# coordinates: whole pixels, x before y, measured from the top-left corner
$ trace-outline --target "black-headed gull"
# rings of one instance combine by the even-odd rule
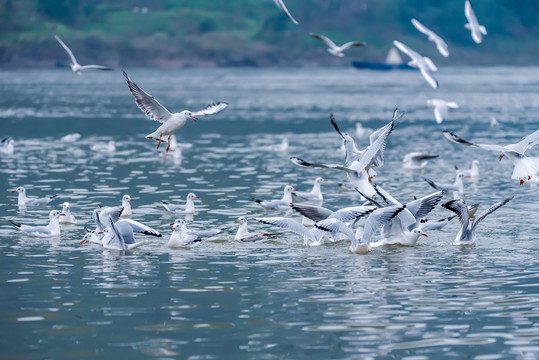
[[[430,107],[434,108],[434,111],[435,119],[438,124],[442,123],[445,118],[447,117],[449,107],[450,108],[459,108],[458,104],[454,102],[448,101],[450,102],[440,99],[429,99],[426,104]]]
[[[196,237],[195,241],[206,240],[212,238],[216,236],[224,233],[228,228],[211,229],[205,230],[196,230],[188,229],[185,220],[181,219],[177,219],[169,225],[173,226],[180,227],[182,235],[187,235],[191,236],[192,235]]]
[[[436,183],[430,179],[424,178],[427,183],[435,189],[443,191],[444,194],[452,194],[455,199],[463,197],[464,191],[464,187],[463,180],[466,176],[462,173],[457,172],[454,184],[442,184]]]
[[[293,17],[288,10],[283,1],[284,0],[274,0],[275,4],[280,8],[292,22],[297,25],[299,23]]]
[[[396,244],[404,246],[414,246],[421,236],[427,236],[421,226],[420,220],[426,217],[434,208],[442,198],[442,191],[439,191],[425,196],[419,199],[416,199],[405,204],[405,208],[393,219],[383,226],[381,235],[382,239],[373,246],[387,245]],[[374,185],[377,193],[389,206],[404,206],[380,186]]]
[[[12,224],[28,235],[34,237],[46,237],[59,236],[61,231],[59,223],[59,217],[63,214],[57,210],[51,210],[49,214],[49,224],[45,226],[35,226],[25,225],[18,223],[9,220]]]
[[[161,203],[165,208],[168,211],[172,213],[179,214],[194,214],[195,212],[195,207],[194,200],[200,198],[197,196],[192,192],[188,194],[186,199],[186,203],[181,205],[177,204],[172,204],[166,201],[161,201]]]
[[[70,210],[70,206],[69,202],[64,202],[62,207],[62,213],[58,221],[62,224],[76,224],[77,222],[75,216],[71,214]]]
[[[493,205],[484,211],[471,222],[470,221],[469,210],[464,201],[459,199],[450,201],[448,203],[442,204],[443,207],[457,214],[461,227],[455,239],[455,244],[457,245],[474,243],[475,237],[475,229],[479,222],[481,222],[485,217],[504,205],[514,197],[509,197]]]
[[[289,209],[289,204],[292,203],[292,192],[297,191],[294,187],[290,185],[286,185],[283,190],[283,197],[278,200],[261,200],[253,198],[251,199],[267,210],[278,210]]]
[[[79,74],[80,76],[81,71],[88,70],[103,70],[107,71],[110,70],[114,70],[111,68],[99,65],[87,65],[81,66],[77,61],[75,57],[72,52],[62,40],[56,35],[54,35],[55,38],[66,51],[70,57],[71,61],[70,65],[73,72]]]
[[[422,33],[428,36],[428,40],[436,44],[438,51],[445,57],[449,57],[449,52],[448,47],[444,40],[439,36],[431,30],[414,18],[412,18],[411,21],[415,28]]]
[[[452,142],[467,146],[473,146],[482,149],[502,153],[498,156],[500,161],[504,155],[513,163],[514,167],[512,175],[512,179],[519,180],[521,185],[525,182],[538,175],[539,171],[539,157],[529,157],[525,156],[526,151],[535,146],[539,141],[539,129],[523,138],[517,143],[504,146],[495,144],[477,144],[467,141],[448,131],[442,131],[445,137]]]
[[[18,207],[27,207],[42,206],[46,205],[55,198],[58,196],[54,195],[41,198],[36,198],[34,197],[30,198],[26,196],[26,189],[22,186],[21,186],[11,192],[18,192]]]
[[[402,165],[404,169],[411,170],[420,170],[425,168],[428,164],[428,160],[440,157],[436,155],[423,152],[412,152],[405,155],[402,161]]]
[[[5,137],[0,140],[0,154],[5,155],[13,155],[14,151],[14,140],[10,137]]]
[[[135,242],[134,243],[133,230],[129,225],[125,224],[122,226],[122,230],[116,225],[120,223],[120,221],[115,223],[110,216],[107,221],[108,226],[104,230],[104,235],[102,240],[102,244],[105,249],[116,250],[122,251],[131,250],[140,246],[145,243],[143,242],[145,241]],[[124,237],[124,234],[131,234],[130,238],[133,239],[133,243],[128,243],[126,237]]]
[[[331,39],[323,35],[319,35],[311,32],[308,34],[313,38],[321,40],[329,47],[327,50],[329,53],[337,57],[344,57],[344,51],[350,47],[361,47],[367,45],[364,42],[352,41],[346,43],[338,47]]]
[[[437,68],[430,58],[421,56],[421,55],[402,43],[396,40],[392,41],[396,47],[405,54],[409,56],[411,60],[408,65],[415,68],[418,68],[425,79],[433,88],[438,88],[439,86],[437,79],[434,77],[433,72],[438,70]]]
[[[289,149],[289,139],[287,138],[283,138],[280,144],[269,145],[267,148],[267,150],[275,152],[287,152]]]
[[[73,133],[65,135],[59,139],[61,140],[59,141],[66,142],[75,142],[81,138],[81,134],[79,133]]]
[[[280,233],[256,232],[249,232],[247,226],[247,219],[241,215],[235,222],[239,224],[238,230],[233,240],[244,242],[251,242],[262,241],[272,239],[283,234]]]
[[[367,215],[376,210],[375,206],[366,205],[351,207],[347,207],[333,211],[324,207],[317,206],[300,203],[293,203],[289,206],[297,212],[315,222],[318,222],[330,218],[334,218],[344,222],[355,221]]]
[[[179,113],[171,113],[152,96],[144,91],[132,81],[124,70],[123,74],[126,79],[129,88],[133,96],[138,107],[151,119],[162,123],[156,131],[146,136],[147,139],[152,139],[158,141],[157,150],[162,142],[168,142],[167,151],[170,149],[170,138],[172,134],[185,125],[188,117],[195,121],[197,116],[204,116],[214,114],[221,111],[229,105],[223,102],[219,102],[208,105],[204,108],[198,111],[194,112],[187,110],[182,111]],[[167,140],[163,140],[162,137],[168,137]]]
[[[482,42],[482,35],[487,35],[487,32],[485,26],[479,24],[474,11],[469,0],[466,0],[465,5],[465,15],[468,21],[468,23],[464,25],[465,28],[471,31],[471,35],[474,41],[478,44]]]
[[[323,200],[323,195],[321,191],[321,185],[328,180],[320,177],[317,177],[314,182],[312,190],[310,192],[294,191],[292,192],[292,196],[298,200],[298,201],[317,202],[321,203]]]
[[[477,160],[473,160],[472,163],[472,165],[470,169],[459,169],[456,165],[455,167],[457,171],[463,174],[467,177],[473,177],[475,178],[479,176],[479,168],[480,162]]]
[[[186,229],[180,225],[182,224],[172,223],[172,232],[168,242],[168,247],[173,248],[178,248],[187,247],[197,242],[203,241],[202,239],[193,234],[189,234],[185,233]]]
[[[263,218],[253,218],[257,221],[265,224],[274,226],[289,230],[299,235],[303,236],[304,241],[304,245],[309,246],[316,246],[322,244],[322,238],[325,232],[314,227],[312,228],[308,228],[299,222],[289,218],[283,217],[265,217]]]
[[[327,219],[316,223],[314,228],[333,233],[342,233],[350,239],[351,243],[349,248],[350,252],[358,254],[368,254],[371,250],[370,241],[375,232],[393,218],[399,214],[404,208],[404,206],[390,206],[374,210],[367,219],[363,227],[362,231],[353,232],[349,226],[337,219]]]

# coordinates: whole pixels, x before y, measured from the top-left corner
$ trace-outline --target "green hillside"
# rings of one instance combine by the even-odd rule
[[[65,66],[68,62],[68,56],[52,36],[57,33],[72,49],[81,63],[97,62],[105,65],[178,67],[184,66],[303,66],[349,65],[351,60],[383,60],[394,39],[398,39],[441,64],[504,64],[537,65],[539,56],[539,2],[535,0],[474,0],[473,5],[480,23],[486,26],[488,33],[481,45],[475,44],[465,28],[464,0],[286,0],[286,5],[301,25],[293,25],[271,0],[131,0],[105,1],[78,0],[0,0],[0,63],[2,67],[46,67]],[[327,53],[324,44],[306,35],[311,31],[327,35],[337,43],[352,40],[368,42],[367,47],[350,49],[345,58],[335,58]],[[410,20],[413,16],[443,37],[449,46],[452,57],[445,59],[438,55],[433,45],[411,25]]]

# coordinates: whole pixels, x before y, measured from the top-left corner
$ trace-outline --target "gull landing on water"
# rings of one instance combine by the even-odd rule
[[[437,124],[441,124],[446,117],[447,117],[449,107],[450,108],[459,108],[458,104],[454,102],[450,102],[440,99],[431,99],[427,100],[427,105],[434,108],[434,113]]]
[[[56,35],[55,34],[55,38],[66,51],[70,57],[71,59],[71,63],[70,65],[73,72],[79,74],[80,76],[81,71],[94,69],[97,70],[103,70],[105,71],[114,70],[111,68],[99,65],[87,65],[81,66],[77,61],[75,57],[72,52],[62,40]]]
[[[465,5],[465,15],[468,21],[468,22],[464,27],[471,31],[471,35],[474,41],[478,44],[482,42],[482,35],[487,35],[487,32],[485,26],[479,24],[474,11],[469,0],[466,0]]]
[[[439,36],[435,33],[426,27],[424,25],[414,18],[412,18],[411,21],[415,28],[422,33],[428,36],[428,40],[436,44],[438,50],[444,57],[448,57],[449,55],[448,47],[444,40]]]
[[[402,43],[394,39],[393,43],[398,49],[407,55],[411,58],[411,61],[407,64],[412,67],[418,68],[425,79],[433,88],[438,88],[439,86],[438,82],[432,73],[437,70],[437,68],[430,58],[421,56],[421,55]]]
[[[350,47],[357,47],[364,46],[367,44],[363,42],[351,41],[346,43],[338,47],[332,40],[327,37],[323,35],[319,35],[311,32],[309,35],[314,38],[324,41],[328,47],[328,52],[337,57],[344,57],[343,51],[344,51]]]
[[[123,74],[126,79],[129,88],[135,99],[137,106],[151,119],[163,123],[157,130],[152,133],[147,135],[146,138],[158,141],[157,150],[162,142],[167,142],[168,144],[166,151],[170,150],[170,139],[172,134],[185,125],[188,118],[196,122],[197,116],[204,116],[214,114],[221,111],[229,105],[224,102],[219,102],[208,105],[203,109],[195,112],[185,110],[178,113],[171,113],[152,96],[144,91],[132,81],[124,70]],[[163,141],[163,136],[169,138]]]

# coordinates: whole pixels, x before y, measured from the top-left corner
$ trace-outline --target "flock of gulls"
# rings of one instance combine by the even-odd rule
[[[478,204],[467,205],[464,199],[464,177],[479,177],[479,162],[475,159],[471,169],[457,169],[454,184],[441,184],[429,179],[424,180],[435,190],[430,194],[404,202],[399,201],[374,180],[383,167],[386,144],[403,115],[396,108],[389,122],[375,131],[358,126],[356,133],[360,139],[369,136],[369,144],[363,148],[348,134],[341,131],[335,117],[330,114],[330,122],[342,139],[344,154],[343,162],[336,164],[314,163],[294,155],[289,159],[298,166],[344,173],[349,183],[341,184],[341,188],[359,193],[362,203],[338,209],[322,208],[323,199],[322,186],[327,180],[322,177],[316,177],[311,191],[299,191],[291,185],[285,185],[281,199],[251,199],[266,211],[278,216],[256,217],[251,220],[298,234],[303,240],[304,246],[318,246],[327,241],[350,240],[350,252],[366,255],[373,248],[389,245],[413,246],[429,232],[441,229],[456,217],[460,223],[460,229],[455,238],[455,244],[473,244],[477,225],[486,217],[510,201],[512,197],[500,199],[477,215]],[[131,202],[133,198],[126,194],[121,198],[121,205],[109,207],[98,206],[92,213],[95,228],[87,228],[81,244],[94,243],[109,249],[124,251],[139,247],[145,241],[137,241],[135,233],[161,237],[159,231],[132,219]],[[124,71],[123,75],[137,106],[151,119],[162,124],[145,138],[157,141],[157,149],[163,143],[167,143],[167,153],[175,140],[173,134],[190,120],[196,121],[197,117],[217,114],[229,105],[224,102],[211,103],[199,111],[185,110],[172,114],[151,95],[140,88]],[[500,161],[505,155],[515,167],[511,177],[523,184],[539,175],[539,158],[526,156],[526,152],[539,142],[539,129],[513,145],[475,144],[447,131],[442,132],[448,140],[456,144],[498,152]],[[168,243],[170,248],[187,247],[202,241],[221,238],[231,231],[231,226],[201,230],[189,229],[185,220],[180,217],[170,224],[172,230]],[[50,210],[48,226],[32,226],[9,221],[28,236],[39,237],[60,236],[62,225],[79,223],[71,212],[70,203],[64,202],[61,210]],[[396,39],[394,45],[411,58],[410,65],[418,68],[431,87],[438,88],[438,83],[433,74],[437,69],[431,59],[422,56]],[[283,232],[249,232],[246,217],[240,215],[234,239],[241,242],[263,241],[281,237]],[[162,200],[162,206],[176,217],[195,213],[195,200],[199,198],[193,193],[189,193],[184,204],[173,204]],[[439,157],[430,153],[414,152],[404,155],[403,168],[413,170],[424,169],[430,160]],[[468,22],[465,27],[470,30],[474,41],[480,43],[487,30],[478,21],[468,0],[465,1],[465,12]],[[21,186],[12,191],[18,193],[18,206],[22,209],[47,205],[55,199],[55,195],[41,198],[27,197],[25,188]],[[448,46],[443,39],[413,18],[411,23],[432,41],[443,56],[449,56]],[[342,57],[346,48],[366,45],[361,42],[349,42],[339,47],[326,36],[309,33],[312,37],[324,41],[332,55]],[[438,123],[442,122],[449,109],[459,107],[456,103],[433,99],[427,104],[435,108],[435,118]],[[112,70],[100,65],[79,65],[73,53],[59,37],[54,36],[70,56],[72,71],[76,73],[90,69]],[[428,217],[431,211],[439,204],[450,212],[446,218],[434,219]],[[5,137],[0,144],[0,154],[13,154],[13,140]],[[274,0],[277,5],[294,23],[298,24],[281,0]],[[288,151],[288,142],[285,138],[282,143],[274,146],[276,151]],[[71,134],[64,141],[77,141],[77,134]],[[380,240],[370,241],[379,231]],[[442,203],[444,196],[448,196],[453,199]],[[289,215],[297,212],[301,217],[294,218]],[[103,146],[115,146],[113,141]]]

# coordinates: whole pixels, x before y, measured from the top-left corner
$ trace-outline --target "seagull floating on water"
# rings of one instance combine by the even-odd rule
[[[49,214],[49,224],[45,226],[35,226],[25,225],[18,223],[9,220],[12,224],[28,235],[34,237],[46,237],[59,236],[61,232],[59,221],[59,217],[63,214],[57,210],[51,210]]]
[[[296,191],[292,192],[292,196],[300,201],[315,202],[321,203],[323,200],[323,195],[321,191],[321,185],[328,180],[320,177],[317,177],[314,182],[312,190],[310,192],[306,192]]]
[[[480,162],[477,160],[473,160],[472,163],[472,167],[469,169],[459,169],[456,165],[455,167],[457,171],[463,174],[467,177],[473,177],[475,178],[479,176],[479,168]]]
[[[512,179],[519,180],[521,185],[525,182],[538,175],[539,171],[539,157],[529,157],[525,156],[526,151],[535,146],[539,141],[539,129],[523,138],[517,143],[504,146],[495,144],[477,144],[467,141],[448,131],[443,131],[443,135],[450,141],[461,145],[478,147],[478,148],[486,150],[500,152],[499,159],[500,161],[505,155],[513,163],[514,167],[512,175]]]
[[[59,139],[61,140],[59,141],[66,142],[74,142],[80,139],[81,138],[81,134],[79,133],[72,133],[70,134],[65,135]]]
[[[464,189],[463,178],[467,176],[462,173],[457,172],[455,182],[452,184],[440,184],[426,178],[424,179],[429,185],[438,190],[442,190],[444,194],[453,194],[454,198],[461,198],[464,193]]]
[[[311,32],[309,35],[314,38],[324,41],[329,48],[327,49],[329,53],[337,57],[344,57],[344,51],[350,47],[357,47],[364,46],[367,44],[363,42],[351,41],[346,43],[338,47],[332,40],[327,37],[323,35],[319,35]]]
[[[443,207],[457,214],[461,227],[455,239],[455,244],[457,245],[474,243],[475,237],[475,229],[479,222],[481,222],[485,217],[510,201],[514,197],[509,197],[491,206],[476,217],[474,221],[470,222],[469,210],[463,200],[454,200],[447,202],[449,203],[442,204]]]
[[[471,31],[471,35],[474,41],[478,44],[482,42],[482,35],[487,35],[487,32],[485,26],[479,24],[474,11],[469,0],[466,0],[465,5],[465,15],[469,23],[465,24],[465,28]]]
[[[407,64],[412,67],[418,68],[425,79],[433,88],[438,88],[439,86],[437,79],[434,77],[433,72],[438,70],[437,68],[430,58],[421,56],[421,55],[402,43],[396,40],[392,41],[396,47],[411,58],[411,61]]]
[[[13,155],[14,151],[14,140],[10,137],[5,137],[0,140],[0,154],[5,155]]]
[[[194,200],[200,198],[197,196],[192,192],[188,194],[186,199],[186,203],[182,205],[176,204],[172,204],[166,201],[161,201],[162,205],[164,206],[166,210],[172,213],[179,214],[191,214],[195,213],[195,209]]]
[[[168,142],[167,151],[170,149],[170,138],[172,134],[185,125],[188,118],[196,121],[197,116],[205,116],[217,113],[226,108],[228,104],[224,102],[219,102],[208,105],[201,110],[194,112],[188,110],[184,110],[179,113],[171,113],[152,96],[144,91],[132,81],[124,70],[123,74],[126,79],[129,88],[134,98],[137,105],[150,119],[163,123],[156,131],[146,136],[147,139],[152,139],[158,141],[157,150],[162,142]],[[162,137],[168,137],[168,140],[163,140]]]
[[[434,113],[436,121],[438,124],[442,123],[445,118],[447,117],[449,107],[450,108],[459,108],[458,104],[454,102],[450,102],[440,99],[430,99],[428,100],[427,101],[427,105],[434,108]]]
[[[448,47],[444,40],[439,36],[431,30],[414,18],[412,18],[411,21],[415,28],[422,33],[428,36],[428,40],[436,44],[436,46],[441,55],[445,57],[449,57],[449,52]]]
[[[36,198],[34,197],[30,198],[26,196],[26,189],[22,186],[21,186],[16,189],[11,191],[13,192],[17,192],[18,194],[18,206],[21,207],[27,207],[42,206],[46,205],[55,198],[58,196],[54,195],[46,197],[40,198]]]
[[[62,214],[60,215],[59,222],[62,224],[76,224],[77,222],[75,216],[71,214],[70,210],[70,206],[69,202],[64,202],[63,205]]]
[[[87,65],[81,66],[77,61],[75,57],[72,52],[62,40],[56,35],[54,35],[55,38],[66,51],[70,57],[71,61],[70,65],[73,72],[79,74],[80,76],[81,71],[94,69],[97,70],[103,70],[107,71],[110,70],[114,70],[111,68],[99,65]]]
[[[252,200],[259,204],[264,208],[268,210],[281,210],[288,209],[289,205],[292,201],[292,192],[297,191],[294,187],[290,185],[285,185],[283,192],[283,197],[279,200],[261,200],[253,198]]]
[[[169,241],[169,247],[175,247],[174,245],[178,243],[178,240],[183,245],[189,244],[193,242],[196,242],[209,239],[224,233],[227,228],[214,229],[204,230],[191,230],[187,228],[186,222],[182,219],[176,219],[173,223],[169,224],[173,227],[173,233]]]

